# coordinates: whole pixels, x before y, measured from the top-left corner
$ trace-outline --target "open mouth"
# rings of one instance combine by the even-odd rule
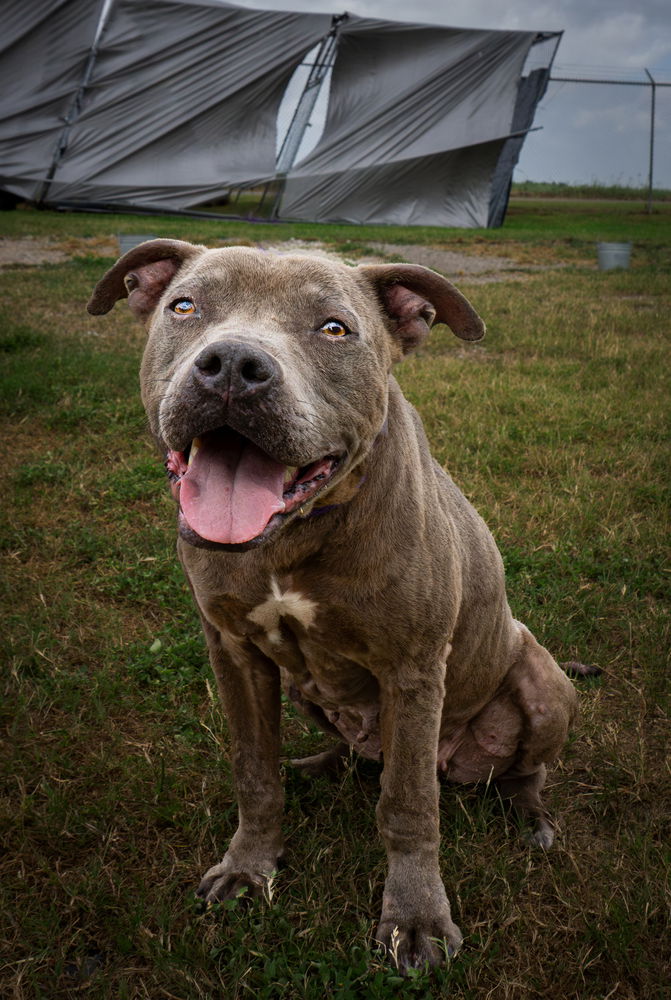
[[[180,505],[180,530],[185,538],[195,544],[202,540],[217,545],[244,545],[265,540],[269,533],[281,524],[285,517],[315,498],[333,476],[343,456],[332,454],[299,468],[285,465],[273,458],[248,439],[229,428],[223,427],[196,437],[185,451],[170,451],[167,456],[166,467],[173,495]]]

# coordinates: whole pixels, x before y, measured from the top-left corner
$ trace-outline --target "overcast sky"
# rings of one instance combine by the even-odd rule
[[[351,0],[341,5],[324,0],[236,0],[241,6],[315,12],[349,12],[363,16],[416,21],[461,27],[557,31],[564,32],[554,64],[553,76],[582,76],[646,80],[645,67],[659,80],[671,83],[671,0],[525,0],[370,0]],[[618,183],[638,186],[648,184],[651,94],[649,87],[551,83],[538,109],[535,124],[543,129],[528,135],[515,175],[516,180]],[[655,186],[671,188],[671,87],[657,88],[654,170]]]

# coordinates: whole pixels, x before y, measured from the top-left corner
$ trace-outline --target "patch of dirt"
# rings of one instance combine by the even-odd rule
[[[386,263],[400,260],[430,267],[448,276],[458,278],[462,284],[476,284],[498,282],[506,280],[526,280],[531,272],[550,270],[564,265],[522,265],[510,258],[492,255],[475,255],[428,245],[375,243],[367,242],[365,247],[379,252],[375,254],[364,253],[355,257],[348,252],[340,253],[332,246],[316,241],[291,239],[284,242],[256,244],[265,249],[270,249],[283,253],[309,253],[352,264],[369,263]]]
[[[365,263],[384,263],[401,260],[430,267],[465,284],[491,283],[507,280],[525,280],[531,272],[543,271],[563,266],[559,264],[521,264],[510,258],[480,253],[466,253],[434,246],[409,244],[367,243],[364,248],[376,252],[351,255],[351,251],[340,252],[332,245],[313,240],[292,239],[279,242],[264,241],[255,244],[250,241],[238,241],[243,244],[284,253],[307,253],[352,264]],[[19,266],[34,267],[43,264],[58,264],[78,256],[117,257],[120,251],[118,239],[114,237],[75,237],[59,241],[35,237],[24,237],[13,239],[0,237],[0,269]],[[236,245],[233,241],[220,240],[218,246]]]
[[[12,239],[0,237],[0,268],[20,266],[37,266],[44,263],[51,264],[62,263],[76,256],[89,255],[104,257],[114,257],[118,255],[118,241],[114,238],[71,238],[60,242],[36,237],[24,237]]]
[[[369,246],[388,256],[400,257],[410,263],[422,264],[442,272],[461,276],[478,277],[495,275],[501,272],[519,270],[519,264],[509,258],[497,256],[477,256],[429,246],[373,243]]]
[[[44,241],[29,237],[15,239],[0,238],[0,267],[10,267],[18,265],[29,266],[45,263],[61,263],[68,259],[69,255],[53,246],[46,245]]]
[[[479,284],[499,282],[509,280],[524,281],[533,273],[565,267],[564,263],[533,264],[484,252],[479,245],[472,253],[465,253],[437,246],[372,243],[368,245],[380,251],[388,259],[402,259],[410,263],[422,264],[444,274],[449,277],[458,278],[460,284]]]

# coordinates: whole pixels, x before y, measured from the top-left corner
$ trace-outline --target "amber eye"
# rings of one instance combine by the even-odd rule
[[[196,307],[192,300],[184,298],[176,301],[172,303],[170,308],[178,315],[182,316],[193,315],[196,311]]]
[[[350,333],[350,331],[342,322],[332,319],[325,322],[320,328],[320,332],[323,332],[331,336],[338,337],[343,337]]]

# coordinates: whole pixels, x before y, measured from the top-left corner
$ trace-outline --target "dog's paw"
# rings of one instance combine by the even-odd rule
[[[289,760],[290,765],[303,776],[307,778],[315,778],[324,775],[336,775],[345,769],[349,755],[349,749],[346,743],[340,743],[330,749],[309,757]]]
[[[419,969],[434,968],[443,964],[457,953],[463,940],[460,930],[449,917],[431,921],[398,922],[383,917],[378,925],[375,936],[376,940],[385,950],[388,958],[396,969],[404,976],[411,969]]]
[[[594,665],[584,664],[578,661],[568,661],[560,663],[560,665],[567,675],[575,678],[598,677],[602,675],[602,670],[598,667]]]
[[[548,850],[553,846],[555,838],[555,829],[552,823],[548,820],[544,818],[539,818],[533,830],[528,832],[524,838],[527,844],[532,847],[539,847],[544,850]]]
[[[196,891],[196,897],[207,905],[235,900],[244,905],[256,899],[272,899],[272,883],[275,873],[275,868],[266,873],[258,871],[251,872],[225,858],[221,863],[210,868],[203,877]]]

